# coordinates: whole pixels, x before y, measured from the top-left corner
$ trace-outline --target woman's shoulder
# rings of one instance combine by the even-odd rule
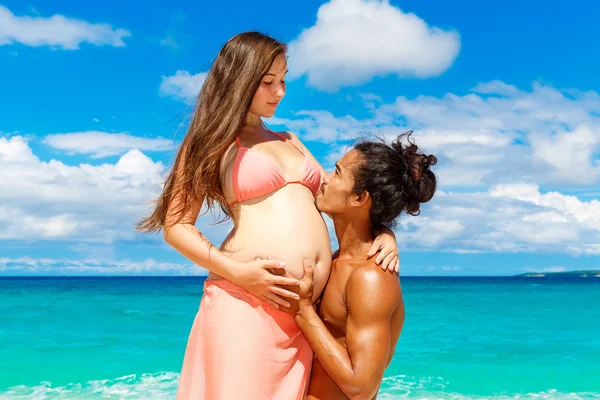
[[[223,154],[221,158],[220,167],[221,165],[221,171],[224,171],[234,164],[235,160],[237,157],[239,150],[238,145],[237,147],[236,142],[235,142],[228,146],[228,147]]]
[[[305,150],[306,148],[298,136],[292,132],[288,131],[283,131],[281,132],[277,132],[280,134],[285,137],[286,137],[287,140],[294,143],[295,144],[301,145]]]
[[[290,140],[294,140],[298,142],[300,142],[300,141],[297,135],[296,136],[293,132],[287,131],[283,131],[279,133],[281,134]]]
[[[291,141],[299,141],[298,137],[291,132],[289,131],[283,130],[283,131],[267,129],[270,131],[285,138],[286,140]]]

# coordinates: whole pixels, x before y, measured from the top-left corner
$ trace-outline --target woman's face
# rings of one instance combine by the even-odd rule
[[[249,109],[250,113],[257,115],[261,117],[269,118],[273,116],[278,105],[283,98],[286,91],[285,76],[287,72],[287,61],[284,54],[279,54],[275,59],[270,69],[262,79],[260,85],[255,93]]]

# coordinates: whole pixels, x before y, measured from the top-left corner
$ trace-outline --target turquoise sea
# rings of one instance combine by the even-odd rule
[[[512,399],[600,399],[600,278],[408,278],[401,278],[408,315],[392,365],[387,370],[379,399],[478,399],[489,398]],[[203,278],[118,278],[96,277],[76,278],[55,277],[51,278],[0,278],[0,399],[173,399],[187,337],[202,294]]]

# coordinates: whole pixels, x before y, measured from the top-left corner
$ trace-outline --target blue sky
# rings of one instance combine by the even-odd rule
[[[142,214],[185,131],[191,101],[220,46],[232,35],[249,29],[262,31],[290,44],[288,93],[269,126],[295,131],[328,169],[359,131],[369,131],[390,137],[413,128],[417,143],[438,156],[439,193],[418,218],[402,217],[397,231],[404,275],[502,275],[533,271],[600,268],[600,76],[600,47],[593,19],[600,11],[598,2],[483,2],[338,0],[268,3],[234,1],[226,3],[181,1],[135,4],[130,2],[0,1],[0,274],[191,274],[203,272],[163,243],[160,236],[136,234],[131,223]],[[210,226],[210,218],[202,218],[197,226],[218,244],[231,225]]]

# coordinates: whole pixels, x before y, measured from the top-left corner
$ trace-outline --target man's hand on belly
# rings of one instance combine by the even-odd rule
[[[289,302],[291,307],[281,307],[281,309],[287,312],[294,317],[304,308],[308,307],[313,308],[313,304],[314,280],[313,281],[314,273],[314,269],[309,260],[305,259],[303,265],[303,277],[300,281],[295,291],[299,296],[298,300],[291,299]]]

